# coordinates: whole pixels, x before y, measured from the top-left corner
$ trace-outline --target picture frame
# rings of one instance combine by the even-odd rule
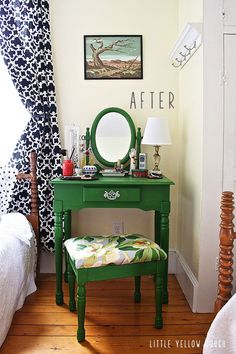
[[[142,35],[84,35],[84,76],[85,80],[119,79],[143,79],[143,58]]]

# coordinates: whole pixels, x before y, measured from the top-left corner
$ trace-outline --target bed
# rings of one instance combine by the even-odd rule
[[[4,341],[11,324],[15,312],[23,306],[26,296],[32,293],[36,290],[35,277],[38,267],[37,258],[37,249],[39,229],[37,183],[36,172],[36,155],[33,151],[30,155],[30,166],[31,172],[28,174],[18,174],[17,179],[30,179],[31,183],[31,211],[30,215],[25,216],[20,213],[15,212],[3,215],[0,215],[0,347]]]
[[[215,308],[216,316],[207,334],[203,349],[203,354],[232,354],[236,353],[236,294],[232,295],[232,291],[233,287],[232,283],[233,279],[233,251],[234,239],[236,238],[236,234],[234,231],[234,226],[233,222],[234,216],[233,212],[234,208],[234,197],[232,192],[222,192],[221,207],[220,240],[219,265],[218,288],[217,298],[215,302]]]

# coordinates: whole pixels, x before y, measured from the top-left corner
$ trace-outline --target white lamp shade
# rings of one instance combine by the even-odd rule
[[[168,124],[168,120],[162,117],[148,117],[142,141],[142,144],[147,145],[159,146],[172,144],[171,143],[171,141]]]

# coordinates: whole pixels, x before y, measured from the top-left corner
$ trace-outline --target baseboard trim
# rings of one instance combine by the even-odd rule
[[[47,252],[43,250],[41,250],[40,259],[40,273],[55,273],[55,254]]]
[[[174,249],[169,249],[168,260],[168,273],[171,274],[176,274],[176,250]]]
[[[190,268],[186,261],[179,251],[176,251],[176,277],[183,292],[191,308],[192,312],[197,312],[197,304],[198,294],[199,284],[197,279]]]

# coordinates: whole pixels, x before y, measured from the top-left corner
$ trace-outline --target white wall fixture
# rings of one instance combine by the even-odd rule
[[[187,23],[183,31],[176,42],[171,52],[170,57],[173,66],[181,69],[188,61],[191,57],[196,51],[198,49],[202,42],[202,24],[200,23]]]

